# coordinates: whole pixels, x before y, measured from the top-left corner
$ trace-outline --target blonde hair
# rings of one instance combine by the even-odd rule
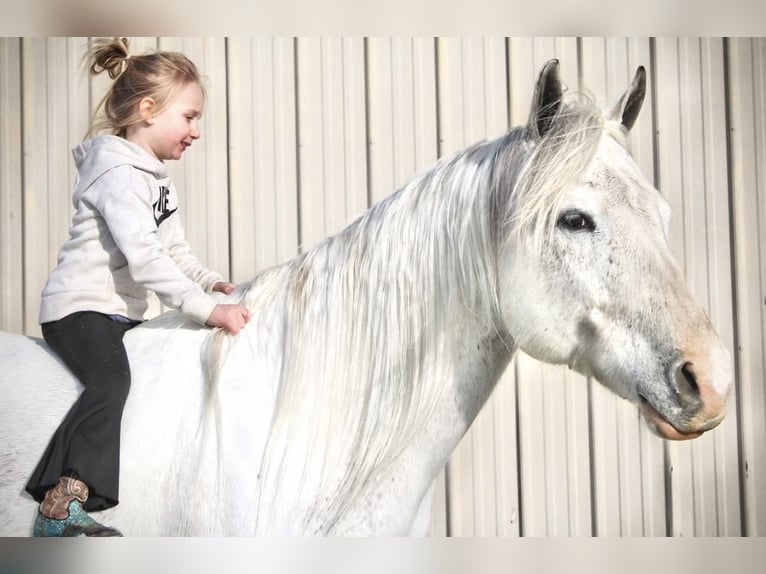
[[[123,37],[92,40],[84,57],[91,76],[105,72],[115,81],[98,105],[92,117],[86,137],[90,137],[104,131],[124,137],[128,127],[137,123],[141,120],[138,103],[145,97],[152,98],[155,102],[157,111],[162,111],[171,101],[179,89],[190,83],[197,83],[204,94],[204,90],[198,70],[194,63],[181,53],[168,51],[160,51],[139,55],[131,55],[129,40]]]

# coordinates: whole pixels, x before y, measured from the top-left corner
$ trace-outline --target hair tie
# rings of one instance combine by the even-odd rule
[[[128,54],[121,60],[120,70],[118,76],[124,74],[128,67],[131,56],[132,55]]]

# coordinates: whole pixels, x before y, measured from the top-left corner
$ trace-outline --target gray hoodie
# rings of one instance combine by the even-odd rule
[[[204,267],[192,253],[181,224],[176,190],[163,163],[137,145],[117,136],[103,135],[83,142],[72,150],[78,173],[73,194],[74,212],[68,238],[59,252],[58,261],[43,290],[39,319],[41,323],[56,320],[78,311],[89,310],[141,320],[147,308],[148,290],[154,291],[166,306],[179,309],[203,325],[217,303],[207,292],[222,276]]]

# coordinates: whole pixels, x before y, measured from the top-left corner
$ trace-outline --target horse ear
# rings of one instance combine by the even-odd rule
[[[532,107],[527,127],[529,132],[535,140],[541,139],[550,128],[553,120],[561,108],[562,90],[559,74],[559,59],[552,59],[545,64],[540,73],[533,97]]]
[[[646,90],[646,72],[644,66],[639,66],[631,84],[624,94],[619,98],[607,115],[607,119],[618,121],[629,131],[633,127],[643,103]]]

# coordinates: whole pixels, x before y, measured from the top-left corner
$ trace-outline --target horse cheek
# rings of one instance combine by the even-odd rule
[[[556,364],[566,363],[572,351],[574,324],[570,319],[571,315],[562,308],[561,297],[567,286],[562,280],[561,269],[552,258],[525,254],[521,257],[517,254],[515,259],[516,263],[506,276],[511,278],[506,282],[508,295],[503,304],[503,315],[511,336],[520,349],[529,355],[539,360]],[[556,271],[551,270],[558,267]]]

